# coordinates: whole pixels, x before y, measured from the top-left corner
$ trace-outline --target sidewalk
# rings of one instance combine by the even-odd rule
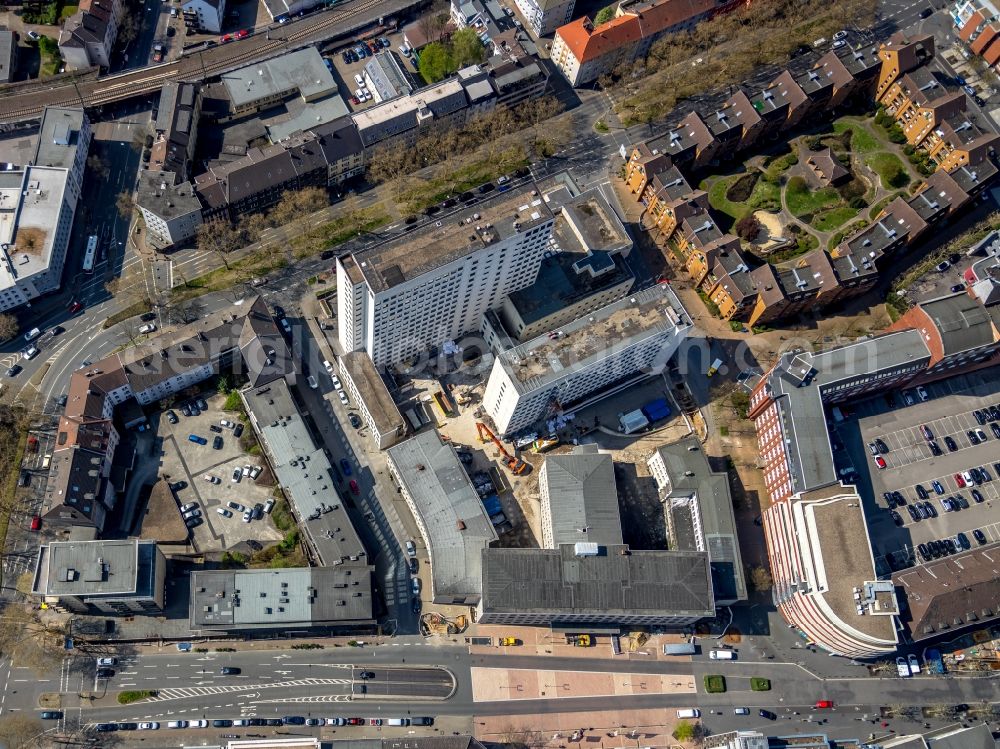
[[[473,727],[476,738],[485,741],[503,743],[522,743],[521,737],[528,739],[522,742],[533,747],[549,747],[553,749],[564,749],[569,745],[596,747],[603,749],[634,749],[639,746],[648,747],[679,746],[678,742],[670,735],[676,724],[674,709],[636,709],[592,712],[588,713],[545,713],[515,716],[477,716]]]

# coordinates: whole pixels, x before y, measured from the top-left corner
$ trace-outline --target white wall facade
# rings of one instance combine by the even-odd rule
[[[216,33],[221,33],[225,12],[225,0],[218,0],[218,6],[204,0],[188,0],[183,5],[183,12],[188,13],[193,13],[197,18],[199,26],[205,31]]]
[[[485,311],[498,305],[505,295],[531,284],[536,276],[552,230],[553,220],[548,220],[386,290],[373,292],[349,281],[338,262],[338,308],[341,343],[345,350],[366,350],[377,367],[394,364],[423,353],[447,340],[458,339],[463,333],[479,330]]]

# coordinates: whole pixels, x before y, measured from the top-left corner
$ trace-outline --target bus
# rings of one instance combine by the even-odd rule
[[[82,268],[84,273],[93,274],[98,244],[98,238],[95,234],[88,238],[87,246]]]

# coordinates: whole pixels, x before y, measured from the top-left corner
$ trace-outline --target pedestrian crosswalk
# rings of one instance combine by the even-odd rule
[[[348,686],[353,682],[348,678],[308,678],[304,679],[258,684],[232,684],[212,686],[196,686],[190,687],[168,688],[157,690],[156,696],[148,699],[149,702],[155,702],[186,699],[211,695],[230,693],[243,693],[266,689],[275,689],[319,685],[333,685]]]

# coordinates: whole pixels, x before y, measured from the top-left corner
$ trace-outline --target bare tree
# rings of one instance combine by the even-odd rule
[[[196,243],[199,250],[216,254],[222,261],[227,270],[231,267],[227,256],[242,245],[242,235],[228,222],[217,218],[199,225],[196,235]]]
[[[65,655],[64,644],[68,629],[63,625],[42,620],[35,611],[20,603],[10,602],[4,608],[0,616],[0,652],[15,662],[40,674],[47,672],[60,662]]]
[[[765,568],[761,566],[753,566],[750,572],[750,581],[755,591],[762,592],[770,590],[773,585],[773,580],[769,571]]]
[[[500,730],[500,742],[511,749],[533,749],[536,747],[544,746],[545,740],[540,731],[522,727],[516,727],[512,724],[509,724]]]
[[[429,43],[442,41],[446,36],[445,31],[448,24],[448,15],[441,13],[427,13],[420,17],[418,21],[418,29],[427,41]]]
[[[103,179],[108,177],[110,173],[110,169],[107,160],[96,153],[92,153],[87,159],[86,166],[92,171]]]
[[[35,739],[43,732],[43,726],[40,720],[29,714],[10,713],[0,719],[0,741],[6,749],[23,749],[33,744]]]
[[[116,207],[120,216],[127,218],[131,216],[134,208],[134,201],[132,193],[128,191],[122,191],[117,195],[116,202]]]
[[[0,341],[5,341],[16,336],[19,331],[19,326],[15,316],[8,314],[0,314]]]

